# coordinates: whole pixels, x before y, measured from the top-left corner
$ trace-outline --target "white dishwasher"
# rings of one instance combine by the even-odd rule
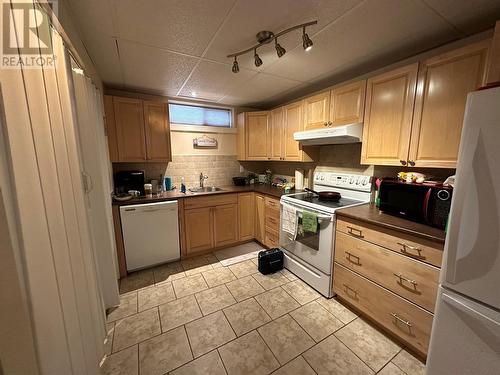
[[[178,205],[177,201],[167,201],[163,202],[121,206],[120,211],[127,269],[128,271],[132,271],[175,260],[180,259],[179,233],[178,214]]]

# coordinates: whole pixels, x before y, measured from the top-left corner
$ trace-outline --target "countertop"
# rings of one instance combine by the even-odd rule
[[[340,209],[336,211],[336,216],[343,216],[376,225],[421,237],[433,241],[444,243],[445,241],[445,233],[443,230],[388,214],[382,212],[373,204],[366,204]]]
[[[181,193],[180,190],[174,190],[166,192],[163,192],[161,196],[150,198],[143,197],[135,198],[125,201],[113,201],[113,205],[121,206],[128,205],[150,203],[187,198],[206,195],[225,194],[229,193],[252,192],[256,192],[278,198],[285,194],[284,189],[262,184],[254,184],[256,185],[236,186],[233,185],[229,186],[221,186],[222,191],[210,192],[199,192],[195,193],[188,190],[186,193]],[[290,194],[295,192],[294,190],[290,190]]]

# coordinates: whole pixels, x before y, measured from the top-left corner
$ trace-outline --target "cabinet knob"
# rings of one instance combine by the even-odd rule
[[[328,125],[331,126],[333,125],[332,121],[328,121]]]
[[[407,162],[409,163],[408,164],[411,166],[415,166],[415,162],[411,160]]]
[[[406,164],[408,163],[404,160],[400,160],[400,163],[404,166],[408,165]]]
[[[324,126],[328,126],[328,123],[326,122],[324,122]]]

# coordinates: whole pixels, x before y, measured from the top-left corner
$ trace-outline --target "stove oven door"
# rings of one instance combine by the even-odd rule
[[[316,233],[302,232],[301,227],[301,218],[303,210],[299,208],[297,212],[299,219],[299,229],[295,241],[292,235],[280,228],[280,246],[292,254],[306,263],[311,265],[327,275],[331,274],[333,251],[334,217],[332,214],[326,214],[317,212],[313,210],[308,211],[315,212],[318,216],[318,229]]]

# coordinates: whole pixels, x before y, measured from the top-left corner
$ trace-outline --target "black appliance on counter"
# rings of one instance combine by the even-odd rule
[[[408,183],[396,180],[386,179],[382,179],[379,189],[378,202],[379,209],[383,212],[400,216],[413,221],[419,222],[442,229],[445,229],[450,211],[453,189],[452,187],[440,184],[418,183]]]
[[[145,181],[144,171],[138,170],[131,170],[127,171],[119,171],[114,174],[114,182],[115,194],[126,194],[130,190],[135,190],[139,191],[141,196],[145,195],[144,189],[144,185]]]

